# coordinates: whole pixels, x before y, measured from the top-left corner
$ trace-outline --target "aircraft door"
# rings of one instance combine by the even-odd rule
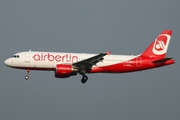
[[[137,67],[141,67],[142,65],[142,58],[141,57],[137,57],[136,60],[136,65]]]
[[[25,55],[25,61],[26,63],[30,63],[30,58],[31,52],[29,51],[30,52],[26,52]]]

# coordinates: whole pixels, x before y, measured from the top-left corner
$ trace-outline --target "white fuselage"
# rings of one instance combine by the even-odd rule
[[[20,68],[24,68],[28,67],[35,68],[47,69],[52,69],[56,67],[56,64],[71,64],[91,57],[97,55],[95,54],[89,54],[83,53],[85,54],[75,53],[55,52],[46,52],[32,51],[29,51],[25,52],[21,52],[16,54],[12,57],[8,59],[5,61],[6,65],[8,65],[12,67]],[[105,56],[103,61],[96,64],[96,66],[105,66],[118,63],[125,62],[125,61],[127,62],[132,59],[138,56],[117,55],[108,55],[106,56]],[[18,56],[19,57],[14,57],[14,56]]]

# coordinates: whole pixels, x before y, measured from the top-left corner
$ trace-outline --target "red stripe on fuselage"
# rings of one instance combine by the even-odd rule
[[[153,60],[154,62],[154,59],[150,60],[152,59],[140,58],[142,59],[135,58],[127,62],[124,62],[112,65],[99,67],[95,67],[91,69],[90,73],[95,73],[99,72],[108,73],[119,73],[132,72],[144,70],[149,69],[160,67],[172,64],[174,64],[174,60],[170,60],[163,63],[157,64],[152,63]],[[139,61],[140,60],[142,61]]]

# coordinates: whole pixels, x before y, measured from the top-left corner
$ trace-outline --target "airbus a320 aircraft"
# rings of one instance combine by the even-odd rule
[[[88,78],[85,73],[122,73],[138,71],[155,68],[164,66],[172,64],[174,64],[174,60],[171,58],[165,58],[166,54],[172,33],[172,30],[164,30],[153,42],[144,52],[138,55],[110,55],[110,51],[98,54],[87,54],[75,53],[53,52],[49,52],[31,51],[21,52],[17,53],[10,58],[4,61],[6,65],[13,68],[22,69],[26,70],[27,74],[24,79],[28,80],[29,78],[29,74],[30,70],[45,70],[54,71],[56,79],[57,78],[68,78],[68,77],[77,75],[78,73],[83,76],[82,77],[81,82],[85,84],[88,79]]]

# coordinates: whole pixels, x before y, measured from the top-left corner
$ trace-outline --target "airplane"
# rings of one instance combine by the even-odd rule
[[[88,79],[87,75],[85,74],[90,73],[122,73],[140,71],[155,68],[162,67],[168,65],[174,64],[175,62],[172,58],[166,57],[165,57],[172,34],[172,30],[164,30],[150,45],[145,51],[138,55],[111,55],[110,52],[112,51],[104,52],[97,54],[74,53],[60,52],[52,52],[34,51],[28,50],[30,51],[21,52],[14,54],[12,57],[5,60],[5,65],[9,67],[26,70],[27,75],[26,73],[25,79],[28,80],[29,78],[29,74],[30,70],[43,70],[54,71],[56,79],[57,78],[67,78],[71,76],[74,76],[78,74],[82,75],[81,83],[86,83]]]

